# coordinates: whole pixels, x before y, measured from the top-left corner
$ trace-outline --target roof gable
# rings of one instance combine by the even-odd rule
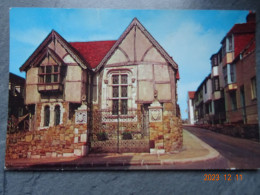
[[[48,48],[45,48],[43,52],[35,59],[31,62],[33,65],[34,66],[38,66],[36,65],[40,64],[41,61],[48,56],[51,56],[54,61],[59,65],[63,65],[64,63],[62,59],[51,49],[47,47]]]
[[[48,45],[56,40],[62,45],[62,46],[72,57],[81,67],[85,69],[90,68],[89,65],[77,50],[74,49],[64,38],[59,35],[56,31],[52,30],[51,32],[38,47],[33,53],[20,68],[20,71],[26,71],[29,67],[34,66],[34,65],[41,54],[46,48],[51,49],[47,47],[49,46]],[[52,52],[53,56],[55,52],[53,50]],[[49,50],[48,50],[49,52],[51,51]]]
[[[139,19],[135,18],[133,20],[127,28],[116,42],[113,46],[108,52],[102,60],[97,66],[98,67],[94,68],[94,71],[98,71],[108,60],[113,54],[122,42],[124,39],[130,32],[133,28],[135,26],[137,26],[140,30],[148,39],[152,44],[164,58],[167,62],[173,66],[173,68],[177,70],[178,69],[178,65],[176,63],[169,55],[160,45],[145,28],[138,20]]]

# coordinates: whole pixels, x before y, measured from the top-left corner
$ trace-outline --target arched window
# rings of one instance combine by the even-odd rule
[[[44,126],[49,126],[50,120],[50,107],[49,106],[45,106],[44,111]]]
[[[54,120],[55,126],[60,124],[60,106],[58,105],[56,105],[54,111],[55,115],[54,116]]]

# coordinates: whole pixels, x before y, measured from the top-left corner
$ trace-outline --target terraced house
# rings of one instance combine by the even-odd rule
[[[69,128],[71,136],[67,144],[74,144],[83,143],[87,147],[77,152],[71,150],[64,152],[68,155],[82,155],[88,150],[95,152],[134,152],[168,152],[180,149],[182,145],[182,133],[179,108],[177,104],[177,96],[176,85],[179,78],[178,65],[135,17],[118,40],[108,41],[78,42],[67,42],[63,37],[53,30],[21,67],[20,70],[26,72],[26,91],[25,104],[29,107],[30,117],[30,131],[54,131],[56,135]]]
[[[250,12],[247,17],[247,23],[235,24],[221,41],[222,46],[219,51],[211,56],[211,73],[201,84],[198,88],[195,94],[195,106],[197,101],[197,106],[194,111],[197,115],[197,123],[204,124],[241,124],[258,125],[257,103],[256,86],[257,85],[256,78],[255,34],[255,13]],[[202,92],[202,86],[206,86],[206,80],[211,80],[212,85],[210,88],[212,89],[212,93],[207,95],[206,91]],[[206,99],[211,100],[211,105],[207,101],[202,103],[202,99]],[[207,113],[211,113],[210,119]]]

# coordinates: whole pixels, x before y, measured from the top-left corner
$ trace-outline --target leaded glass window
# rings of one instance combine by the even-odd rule
[[[121,84],[127,84],[127,75],[121,75]]]
[[[112,113],[113,115],[117,115],[119,110],[118,104],[118,100],[112,100]]]
[[[127,113],[127,107],[128,109],[127,105],[127,101],[128,100],[125,99],[121,100],[121,114],[126,115]]]
[[[112,83],[115,84],[119,84],[119,75],[114,75],[112,76],[113,80]]]
[[[119,97],[119,87],[117,86],[113,86],[113,97]]]
[[[57,65],[44,65],[46,66],[41,66],[39,69],[39,83],[43,84],[45,83],[49,84],[52,83],[56,83],[60,82],[60,67]]]
[[[126,74],[120,74],[120,71],[118,74],[112,75],[112,114],[115,115],[119,114],[123,115],[127,115],[128,107],[128,75]]]
[[[59,125],[60,123],[60,106],[58,105],[56,105],[54,110],[55,116],[55,121],[54,119],[55,125]]]
[[[127,86],[122,86],[121,89],[121,97],[127,97]]]
[[[50,107],[49,106],[45,106],[44,111],[44,126],[49,126],[50,118]]]

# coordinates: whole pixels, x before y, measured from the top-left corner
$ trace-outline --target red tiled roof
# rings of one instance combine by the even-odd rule
[[[255,50],[256,46],[255,38],[253,38],[245,48],[242,52],[245,54],[251,53],[251,52]]]
[[[227,36],[231,34],[244,33],[252,33],[256,31],[256,23],[252,22],[249,23],[235,24],[227,34]]]
[[[94,41],[92,42],[69,42],[73,48],[74,48],[84,57],[86,61],[90,64],[91,68],[96,68],[97,66],[105,56],[114,44],[117,41]]]
[[[189,99],[194,99],[195,93],[195,91],[189,91],[188,93]]]

